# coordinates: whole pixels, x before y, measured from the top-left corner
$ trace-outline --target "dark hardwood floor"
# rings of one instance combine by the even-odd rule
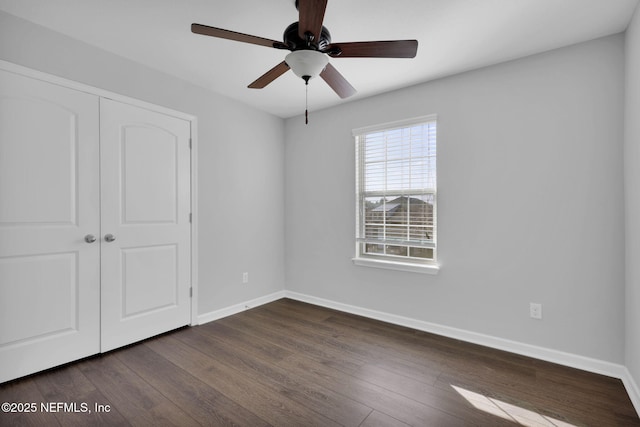
[[[640,421],[620,380],[614,379],[323,308],[285,299],[207,324],[179,330],[128,347],[8,383],[0,385],[0,402],[36,403],[35,413],[0,413],[0,426],[21,425],[46,426],[130,425],[221,426],[438,426],[640,426]]]

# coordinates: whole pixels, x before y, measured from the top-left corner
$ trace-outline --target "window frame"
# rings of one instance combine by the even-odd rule
[[[437,114],[423,116],[359,128],[352,130],[355,148],[355,167],[356,213],[355,256],[352,260],[355,265],[430,274],[437,274],[439,270],[437,247],[437,153],[438,129]],[[392,197],[399,192],[387,191],[365,191],[365,183],[362,157],[364,153],[360,140],[368,134],[385,131],[390,131],[433,122],[436,126],[435,146],[436,150],[435,160],[436,179],[434,188],[422,187],[420,193],[426,195],[431,193],[433,198],[432,211],[432,243],[418,243],[411,246],[412,240],[398,241],[400,246],[404,245],[408,247],[425,247],[433,249],[433,258],[423,260],[411,257],[402,255],[398,256],[383,254],[364,253],[363,245],[371,240],[365,237],[364,222],[365,211],[362,207],[367,197]],[[409,200],[409,209],[412,204]],[[390,243],[380,243],[388,245]]]

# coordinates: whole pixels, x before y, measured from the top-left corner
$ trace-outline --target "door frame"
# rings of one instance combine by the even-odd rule
[[[90,94],[164,114],[182,119],[190,123],[191,139],[190,161],[191,193],[191,281],[191,326],[198,325],[198,208],[197,197],[198,193],[197,168],[198,139],[197,124],[197,117],[189,114],[105,90],[57,76],[26,67],[0,59],[0,69],[12,73],[32,78]]]

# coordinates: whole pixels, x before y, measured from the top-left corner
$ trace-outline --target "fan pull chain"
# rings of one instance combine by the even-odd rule
[[[301,77],[305,82],[305,124],[309,125],[308,124],[308,85],[309,81],[311,78],[311,76],[305,75]]]
[[[308,80],[306,80],[305,85],[305,124],[308,125]]]

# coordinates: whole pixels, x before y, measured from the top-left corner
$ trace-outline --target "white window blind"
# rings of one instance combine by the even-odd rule
[[[367,257],[408,262],[435,264],[436,257],[436,116],[429,116],[391,124],[354,130],[356,143],[357,231],[356,242],[357,248],[356,257]]]

